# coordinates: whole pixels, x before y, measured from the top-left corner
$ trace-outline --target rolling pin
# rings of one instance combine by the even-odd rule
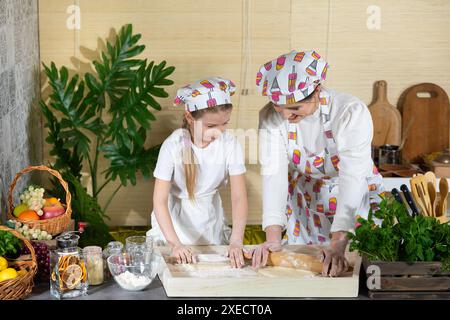
[[[323,265],[319,258],[313,255],[304,254],[291,252],[269,252],[269,255],[267,265],[270,266],[274,266],[290,268],[299,269],[310,271],[316,273],[321,273],[322,271]],[[245,259],[251,259],[251,254],[244,254]]]

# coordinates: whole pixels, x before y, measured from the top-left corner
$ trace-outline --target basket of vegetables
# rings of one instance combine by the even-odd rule
[[[30,228],[45,231],[52,236],[64,232],[70,223],[72,210],[71,207],[71,196],[67,182],[63,180],[59,172],[46,166],[30,166],[17,173],[9,189],[8,203],[9,207],[8,218],[17,220]],[[58,179],[66,193],[65,203],[58,199],[46,194],[44,188],[32,185],[27,187],[20,195],[20,203],[14,205],[13,196],[14,190],[18,180],[23,174],[28,173],[35,170],[46,171]]]
[[[0,300],[16,300],[25,298],[29,294],[30,294],[34,285],[33,279],[37,271],[37,263],[34,249],[29,240],[24,237],[17,231],[11,229],[5,226],[0,226]],[[30,259],[11,259],[20,255],[23,244],[26,246],[30,254]]]
[[[368,219],[360,218],[354,233],[349,233],[350,242],[350,251],[357,250],[362,256],[362,261],[368,277],[367,285],[369,290],[369,297],[374,298],[387,299],[446,298],[450,297],[450,225],[447,221],[443,223],[434,217],[421,215],[410,215],[405,206],[397,201],[392,197],[385,197],[381,202],[378,211],[369,213]]]

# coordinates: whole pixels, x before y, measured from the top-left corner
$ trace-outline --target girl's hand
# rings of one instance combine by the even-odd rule
[[[230,263],[232,268],[242,268],[245,264],[244,262],[243,247],[242,243],[231,243],[228,248],[227,251],[227,255],[230,259]]]
[[[171,256],[176,258],[178,263],[181,264],[181,263],[185,264],[196,263],[196,260],[191,248],[180,244],[179,245],[175,245],[172,249],[172,251]]]

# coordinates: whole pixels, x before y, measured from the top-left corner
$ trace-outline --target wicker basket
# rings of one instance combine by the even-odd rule
[[[9,206],[8,219],[16,219],[13,215],[14,206],[13,203],[13,192],[15,187],[18,180],[23,174],[36,170],[46,171],[48,172],[57,178],[63,187],[66,193],[66,203],[65,207],[66,211],[62,214],[56,217],[50,219],[26,221],[20,220],[19,221],[27,225],[31,228],[38,228],[43,231],[45,231],[52,235],[58,234],[66,230],[71,220],[71,215],[72,211],[71,206],[71,194],[70,194],[67,182],[63,180],[59,172],[48,167],[44,166],[30,166],[21,171],[22,172],[17,173],[9,189],[9,195],[8,200]]]
[[[13,267],[16,269],[23,270],[27,271],[25,275],[16,277],[15,279],[8,280],[0,282],[0,300],[16,300],[25,298],[29,294],[30,294],[34,285],[33,279],[36,274],[37,270],[37,265],[35,253],[34,249],[31,244],[31,242],[24,237],[18,232],[0,225],[0,230],[7,231],[11,233],[15,236],[23,241],[28,248],[31,254],[31,260],[20,261],[16,261],[9,263],[9,267]]]

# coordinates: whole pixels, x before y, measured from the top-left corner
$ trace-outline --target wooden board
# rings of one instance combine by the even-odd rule
[[[372,145],[378,147],[382,145],[387,144],[399,146],[401,142],[401,129],[402,121],[400,113],[397,108],[390,104],[387,98],[387,82],[383,80],[375,82],[374,87],[374,102],[368,106],[372,117],[374,131]]]
[[[421,162],[421,156],[438,151],[442,151],[449,146],[449,139],[450,109],[448,96],[442,88],[432,83],[424,83],[414,86],[406,90],[399,106],[403,119],[403,133],[407,124],[412,120],[412,125],[409,131],[407,139],[402,151],[402,157],[407,163],[412,162]]]
[[[288,268],[276,267],[266,267],[257,271],[248,266],[242,269],[232,269],[226,259],[213,262],[205,258],[209,255],[216,258],[225,256],[227,246],[193,246],[194,251],[204,258],[195,265],[175,265],[169,255],[169,248],[165,247],[158,248],[163,257],[159,275],[168,297],[358,297],[361,258],[355,253],[347,253],[347,258],[352,268],[342,277],[333,278],[325,277],[311,273]],[[320,250],[321,246],[290,245],[282,248],[289,252],[304,253],[314,255]],[[251,249],[252,245],[245,248]]]

